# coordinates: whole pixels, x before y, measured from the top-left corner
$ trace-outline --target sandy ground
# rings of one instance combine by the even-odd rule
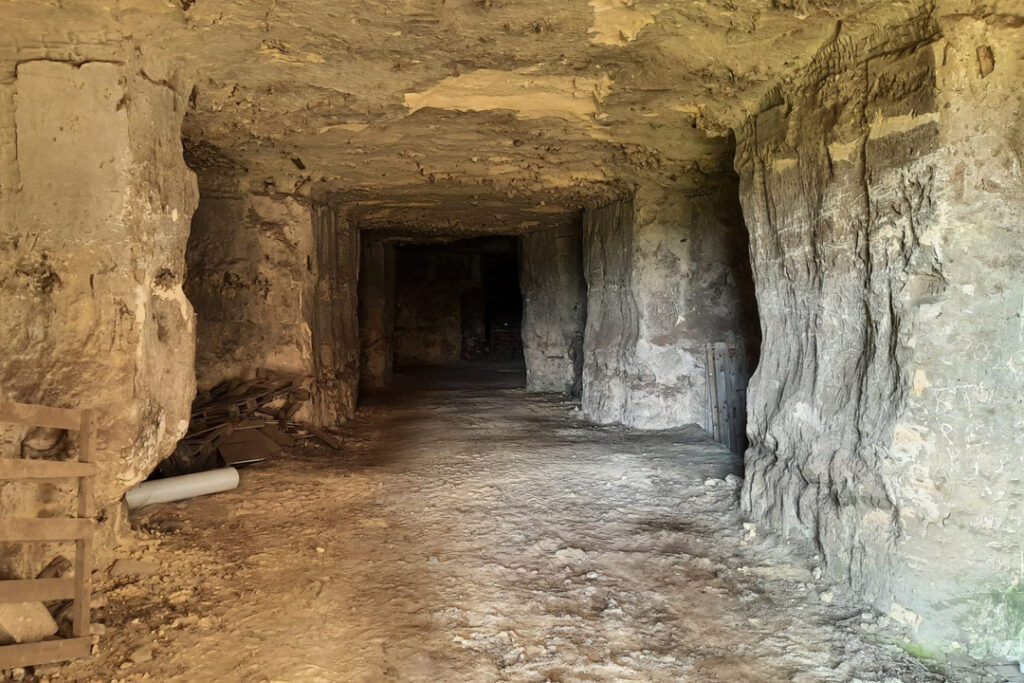
[[[100,578],[106,596],[94,615],[107,626],[94,659],[45,671],[51,680],[98,681],[904,681],[983,680],[967,671],[941,671],[903,652],[891,627],[815,577],[815,559],[743,524],[736,510],[736,461],[695,429],[651,433],[584,424],[574,404],[522,392],[520,374],[492,369],[469,376],[435,372],[412,374],[396,390],[370,398],[349,427],[343,452],[305,446],[273,462],[245,469],[238,490],[188,502],[145,508],[136,521],[149,537],[120,554],[159,563],[154,576]]]

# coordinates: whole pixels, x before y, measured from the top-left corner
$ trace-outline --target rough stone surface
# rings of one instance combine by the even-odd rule
[[[760,367],[750,386],[747,467],[742,503],[751,516],[783,532],[817,542],[833,575],[844,577],[885,611],[914,628],[925,645],[948,649],[959,643],[977,654],[988,650],[1019,658],[1024,652],[1024,619],[1020,565],[1022,551],[1020,412],[1024,373],[1020,366],[1024,196],[1021,69],[1024,15],[972,16],[967,3],[941,2],[934,12],[870,36],[844,36],[823,50],[803,79],[769,96],[762,111],[740,131],[737,159],[764,336]]]
[[[251,378],[260,367],[301,377],[312,375],[311,302],[314,282],[312,216],[309,204],[288,196],[220,192],[200,184],[201,199],[193,220],[186,254],[188,269],[185,291],[197,314],[196,371],[198,387],[205,390],[229,378]]]
[[[122,558],[115,561],[109,571],[110,575],[114,577],[132,577],[151,576],[160,572],[160,566],[158,563],[140,560]]]
[[[741,216],[729,204],[728,197],[736,188],[729,177],[693,196],[667,195],[658,188],[640,192],[635,199],[585,212],[585,269],[588,291],[583,398],[584,411],[591,419],[647,428],[661,428],[705,421],[706,390],[705,349],[708,342],[733,342],[756,352],[758,336],[752,324],[756,319],[756,308],[745,251],[746,243]]]
[[[578,395],[582,392],[583,336],[586,319],[586,283],[584,279],[581,225],[526,234],[521,239],[520,262],[523,305],[522,335],[527,376],[527,390],[541,392],[557,392],[569,395]]]
[[[57,633],[58,626],[44,605],[38,601],[28,603],[16,603],[0,604],[0,645],[36,642]]]
[[[120,42],[95,47],[111,60],[72,64],[44,59],[19,63],[10,80],[0,85],[0,149],[0,285],[4,324],[0,339],[0,397],[55,406],[97,408],[99,417],[97,502],[106,505],[147,475],[159,459],[170,452],[186,428],[194,387],[193,359],[194,321],[192,309],[183,292],[185,240],[196,199],[195,179],[182,160],[180,129],[185,100],[171,87],[145,79]],[[4,455],[21,455],[19,435],[12,433],[3,446]]]
[[[319,204],[313,208],[314,248],[313,271],[315,286],[310,316],[312,337],[314,378],[312,387],[313,421],[320,426],[335,426],[343,423],[354,414],[358,393],[360,361],[357,297],[360,250],[359,230],[350,223],[344,209]]]

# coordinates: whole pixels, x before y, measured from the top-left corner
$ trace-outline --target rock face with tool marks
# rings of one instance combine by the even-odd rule
[[[984,19],[961,13],[971,3],[946,2],[901,26],[840,41],[825,48],[799,81],[768,96],[761,111],[739,130],[737,160],[764,337],[760,366],[750,386],[747,465],[742,505],[751,516],[788,535],[807,538],[820,547],[834,576],[842,577],[931,646],[959,642],[975,653],[991,650],[1017,658],[1024,652],[1020,568],[1022,550],[1020,416],[1024,369],[1020,362],[1022,273],[1024,129],[1017,114],[1024,106],[1016,75],[1024,57],[1023,16]]]

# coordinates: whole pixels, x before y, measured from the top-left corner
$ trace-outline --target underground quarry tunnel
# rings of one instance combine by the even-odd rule
[[[0,673],[24,681],[1024,681],[1024,2],[1012,0],[7,0],[0,10]]]

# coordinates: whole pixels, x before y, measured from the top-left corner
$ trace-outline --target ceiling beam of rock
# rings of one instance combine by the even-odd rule
[[[101,26],[105,38],[128,37],[136,44],[147,77],[190,94],[183,132],[188,160],[204,183],[217,186],[216,176],[230,176],[240,188],[343,200],[346,194],[364,197],[357,210],[368,228],[388,229],[407,220],[422,220],[440,231],[465,220],[518,231],[555,224],[566,216],[543,208],[561,206],[568,211],[613,200],[640,185],[655,184],[685,192],[699,189],[707,178],[732,171],[731,129],[754,110],[765,92],[805,64],[828,42],[912,13],[923,3],[886,0],[389,0],[331,3],[311,0],[121,0],[116,3],[18,3],[12,23],[45,21],[55,9]]]

